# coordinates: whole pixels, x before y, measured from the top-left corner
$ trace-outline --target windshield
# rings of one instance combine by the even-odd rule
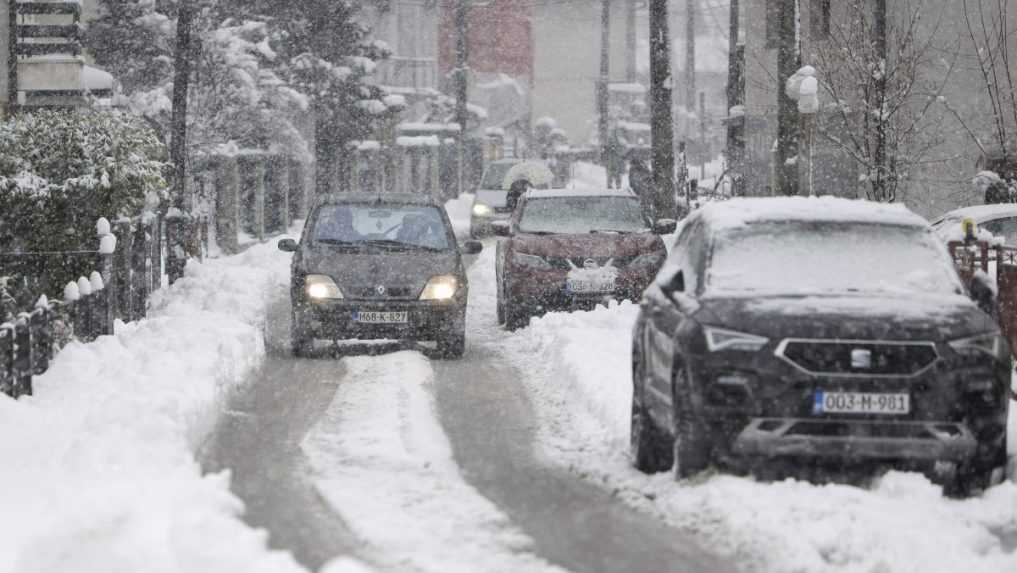
[[[492,163],[485,169],[480,187],[482,189],[502,189],[505,177],[508,172],[516,163]]]
[[[618,232],[623,233],[648,231],[649,227],[642,214],[639,200],[635,197],[613,196],[576,196],[566,197],[531,198],[526,201],[518,225],[518,231],[526,233],[583,234],[593,232]]]
[[[854,293],[935,294],[955,294],[961,291],[961,286],[942,245],[921,228],[878,224],[815,222],[773,222],[752,224],[741,228],[717,233],[707,276],[706,288],[710,293],[731,292],[794,294]]]
[[[315,214],[312,236],[314,243],[353,247],[367,247],[372,246],[396,249],[410,249],[447,250],[451,244],[444,220],[438,208],[433,206],[360,204],[334,204],[322,206]]]

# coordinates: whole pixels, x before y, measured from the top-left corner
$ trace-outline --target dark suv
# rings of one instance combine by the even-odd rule
[[[707,206],[688,218],[665,265],[645,294],[634,334],[631,445],[635,466],[648,473],[673,467],[677,478],[692,476],[714,462],[750,469],[783,460],[839,467],[889,466],[924,472],[958,493],[984,488],[1005,474],[1010,356],[996,323],[967,297],[951,260],[924,220],[906,210],[855,201],[827,199],[741,199]]]
[[[402,339],[436,341],[439,354],[448,357],[460,357],[464,352],[466,308],[468,285],[460,251],[445,210],[427,196],[395,194],[372,195],[342,194],[323,197],[313,206],[299,244],[291,239],[280,240],[279,249],[294,253],[291,286],[293,352],[299,356],[310,352],[314,339]],[[464,249],[471,255],[483,248],[479,242],[467,241]]]

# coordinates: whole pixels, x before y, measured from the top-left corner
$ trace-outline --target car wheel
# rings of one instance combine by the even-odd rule
[[[679,366],[674,373],[672,406],[673,410],[673,464],[675,479],[680,480],[690,478],[707,469],[710,463],[712,446],[704,422],[695,411],[691,401],[690,391],[691,385],[687,369]]]
[[[645,380],[641,357],[633,351],[633,392],[630,437],[630,450],[634,467],[643,473],[654,473],[668,470],[673,464],[673,438],[665,432],[659,429],[649,414],[645,400]]]
[[[294,312],[292,317],[291,326],[291,348],[293,356],[298,357],[305,357],[310,355],[313,349],[313,338],[300,323],[299,319]]]

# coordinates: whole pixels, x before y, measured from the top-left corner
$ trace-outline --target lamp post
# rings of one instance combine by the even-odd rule
[[[800,151],[798,159],[806,161],[807,185],[807,196],[815,196],[813,160],[814,140],[816,117],[819,108],[818,95],[818,82],[815,76],[816,70],[811,66],[803,66],[787,79],[785,86],[785,94],[791,99],[797,101],[797,107],[799,114],[799,138],[804,144],[805,149]]]

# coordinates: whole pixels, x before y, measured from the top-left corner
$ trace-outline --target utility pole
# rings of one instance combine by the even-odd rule
[[[457,197],[464,192],[465,149],[467,132],[468,112],[468,22],[469,0],[458,0],[456,7],[455,19],[456,23],[456,57],[455,84],[456,97],[455,120],[460,127],[457,154]]]
[[[670,42],[668,21],[669,13],[667,0],[649,0],[649,26],[651,98],[651,133],[653,160],[653,175],[655,191],[654,202],[654,212],[658,219],[676,216],[674,185],[674,149],[672,103],[672,90],[673,82],[670,57]]]
[[[637,78],[637,0],[626,0],[626,81],[630,83],[636,82]]]
[[[186,260],[186,243],[185,230],[186,226],[187,158],[187,114],[189,85],[192,62],[191,34],[195,9],[191,1],[180,2],[177,24],[171,121],[171,145],[170,152],[173,171],[172,207],[175,212],[167,218],[167,273],[171,283],[183,277]]]
[[[697,92],[696,88],[695,67],[696,58],[695,47],[695,26],[696,0],[686,0],[686,27],[685,80],[685,106],[688,113],[694,113],[696,110],[696,96]]]
[[[705,168],[710,156],[710,151],[707,143],[706,134],[706,120],[705,97],[705,92],[699,92],[699,132],[701,149],[700,160],[701,160],[700,177],[701,182],[706,177]]]
[[[873,188],[876,201],[885,201],[892,200],[887,186],[888,182],[887,157],[886,151],[888,135],[887,122],[882,110],[886,107],[887,83],[886,77],[887,69],[887,11],[886,0],[875,0],[874,9],[874,34],[875,64],[881,71],[875,75],[875,101],[876,109],[870,111],[879,112],[877,121],[875,122],[876,136],[873,158],[876,169],[875,179]]]
[[[775,170],[777,179],[774,193],[782,195],[798,195],[798,167],[793,163],[789,165],[788,161],[797,156],[797,136],[799,129],[796,102],[785,94],[784,84],[788,78],[798,70],[799,64],[796,27],[797,13],[797,0],[781,0],[779,19],[780,25],[777,64],[778,144]]]
[[[728,73],[726,95],[728,109],[742,104],[741,79],[742,69],[741,55],[738,44],[740,21],[740,7],[739,0],[730,0],[729,25],[729,40]],[[736,176],[732,177],[732,194],[738,195],[739,191],[737,182],[741,179],[737,176],[743,156],[742,143],[739,136],[739,130],[733,118],[728,120],[726,143],[728,167],[733,167]],[[744,134],[744,115],[741,133]],[[730,116],[730,112],[726,115]]]
[[[18,44],[17,23],[18,17],[17,0],[9,0],[8,12],[9,16],[8,45],[8,93],[7,118],[13,117],[16,111],[18,103]]]
[[[607,186],[610,186],[610,180],[609,133],[608,113],[609,101],[608,86],[609,82],[610,34],[610,0],[601,0],[601,37],[600,70],[597,88],[598,135],[601,151],[601,162],[607,170]]]

